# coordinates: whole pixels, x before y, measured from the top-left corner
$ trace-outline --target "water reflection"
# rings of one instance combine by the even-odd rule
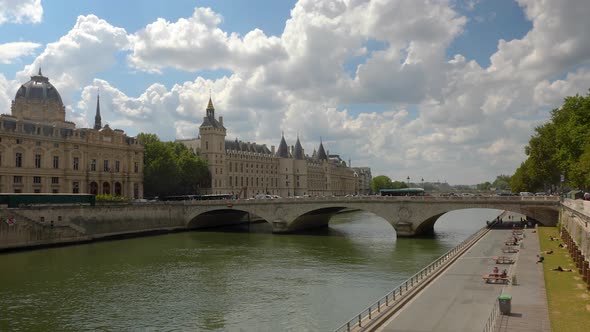
[[[249,229],[168,234],[161,236],[0,255],[0,262],[3,272],[0,276],[0,330],[57,331],[131,330],[278,331],[288,330],[305,331],[331,330],[349,318],[478,229],[497,212],[467,210],[462,214],[446,216],[435,224],[435,238],[396,239],[394,228],[384,220],[369,213],[342,214],[332,220],[328,229],[298,235],[272,235],[268,224],[252,225]]]

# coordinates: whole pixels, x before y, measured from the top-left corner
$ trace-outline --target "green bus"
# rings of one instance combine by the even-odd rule
[[[401,189],[381,189],[380,191],[380,195],[383,196],[426,196],[427,194],[424,190],[423,188],[403,188]]]
[[[0,193],[0,205],[7,205],[8,208],[13,208],[30,206],[57,205],[87,205],[94,206],[96,201],[95,195],[89,194],[71,194],[49,193]]]

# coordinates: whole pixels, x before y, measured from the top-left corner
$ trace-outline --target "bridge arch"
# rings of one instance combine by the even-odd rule
[[[185,219],[185,225],[187,229],[193,229],[208,228],[221,227],[251,222],[253,220],[259,220],[261,219],[269,223],[273,219],[268,219],[261,215],[250,209],[241,207],[237,209],[235,208],[225,206],[227,207],[214,207],[195,210],[188,213]]]

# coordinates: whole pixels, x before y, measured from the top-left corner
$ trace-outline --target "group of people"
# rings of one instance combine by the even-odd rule
[[[492,274],[496,275],[500,275],[500,277],[505,278],[507,275],[507,270],[505,269],[504,268],[501,274],[499,273],[499,269],[496,265],[493,269]]]

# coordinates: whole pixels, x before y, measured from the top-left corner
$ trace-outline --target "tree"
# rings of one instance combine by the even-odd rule
[[[144,146],[144,192],[145,196],[165,196],[170,195],[193,194],[198,193],[199,188],[208,184],[210,176],[208,170],[207,163],[193,153],[183,144],[176,142],[161,142],[157,136],[158,135],[142,133],[138,135],[138,139]]]
[[[486,182],[478,184],[477,183],[477,187],[476,185],[477,190],[484,191],[489,190],[492,185],[489,181],[486,181]]]
[[[584,97],[578,95],[565,98],[563,107],[552,110],[550,121],[536,128],[534,133],[525,149],[526,159],[517,170],[518,178],[514,180],[512,190],[516,192],[516,188],[526,188],[530,191],[554,189],[561,187],[560,174],[564,174],[566,181],[565,185],[580,188],[588,188],[589,184],[590,148],[588,144],[590,137],[590,94]]]
[[[401,181],[393,181],[391,185],[391,189],[399,189],[408,188],[408,186],[405,182]]]
[[[371,188],[373,192],[377,193],[382,189],[391,189],[394,187],[390,178],[384,175],[380,175],[373,178],[371,182]]]
[[[498,175],[492,184],[492,186],[496,188],[498,190],[505,190],[510,188],[510,186],[511,176],[507,175]]]

